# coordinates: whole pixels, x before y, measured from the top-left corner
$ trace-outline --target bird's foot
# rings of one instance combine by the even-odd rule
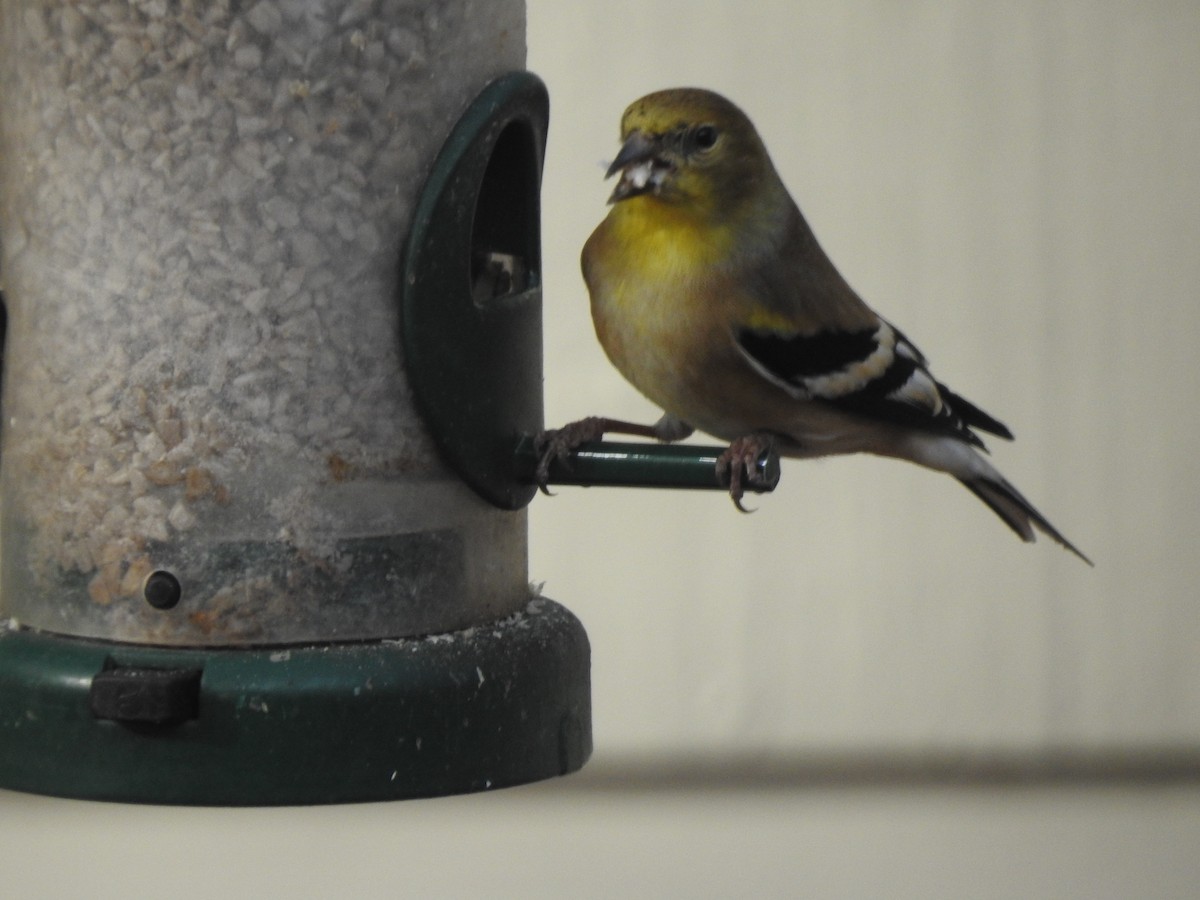
[[[551,466],[555,461],[568,468],[570,453],[584,443],[600,440],[609,429],[610,420],[603,417],[592,416],[568,424],[558,429],[549,429],[539,432],[534,439],[534,450],[539,460],[535,472],[535,480],[538,488],[543,494],[551,495],[548,486]]]
[[[730,496],[737,509],[744,513],[753,512],[744,507],[741,501],[747,485],[756,486],[766,485],[766,480],[759,466],[759,459],[774,446],[774,439],[770,434],[755,433],[736,439],[718,458],[716,464],[717,475],[720,480],[728,483]]]

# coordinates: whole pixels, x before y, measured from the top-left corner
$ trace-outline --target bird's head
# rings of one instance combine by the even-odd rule
[[[609,203],[619,203],[637,197],[648,197],[657,201],[724,218],[763,199],[764,187],[771,193],[778,181],[766,150],[749,118],[734,104],[714,92],[692,88],[678,88],[651,93],[628,106],[621,121],[621,149],[605,176],[621,175]]]

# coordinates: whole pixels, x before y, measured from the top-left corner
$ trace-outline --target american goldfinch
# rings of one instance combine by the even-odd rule
[[[540,435],[542,485],[551,461],[579,443],[615,431],[677,441],[697,429],[732,443],[717,464],[739,509],[745,482],[754,478],[753,462],[768,448],[798,458],[865,452],[907,460],[954,476],[1027,542],[1040,530],[1089,563],[979,452],[985,448],[976,430],[1011,439],[1009,429],[935,379],[923,354],[897,329],[865,304],[831,263],[781,181],[753,124],[737,106],[716,93],[698,89],[672,89],[649,94],[627,108],[621,122],[621,148],[605,177],[619,174],[609,213],[584,245],[581,261],[597,337],[617,370],[666,413],[655,426],[645,426],[595,417]]]

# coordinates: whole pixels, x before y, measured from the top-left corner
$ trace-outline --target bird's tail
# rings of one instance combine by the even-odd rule
[[[1027,542],[1035,541],[1035,529],[1042,532],[1090,565],[1095,565],[1070,542],[983,456],[964,440],[956,436],[910,433],[908,440],[887,449],[891,454],[933,469],[951,474],[988,506],[1020,537]]]
[[[996,513],[1004,522],[1026,542],[1033,542],[1035,538],[1035,527],[1088,564],[1094,566],[1091,560],[1062,535],[1017,489],[993,469],[991,473],[966,477],[957,475],[959,481]]]

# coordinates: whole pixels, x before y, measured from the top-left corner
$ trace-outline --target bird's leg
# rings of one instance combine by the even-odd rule
[[[538,458],[536,473],[536,482],[540,491],[549,496],[548,484],[550,466],[555,460],[567,466],[570,452],[584,443],[601,440],[606,433],[618,433],[663,440],[675,439],[661,436],[658,425],[650,426],[597,416],[593,416],[569,423],[561,428],[543,430],[534,439],[534,448]]]
[[[718,457],[716,467],[719,480],[728,482],[730,496],[738,510],[744,513],[751,512],[742,505],[745,484],[754,484],[762,479],[757,460],[774,446],[774,437],[766,433],[754,433],[737,439]]]

